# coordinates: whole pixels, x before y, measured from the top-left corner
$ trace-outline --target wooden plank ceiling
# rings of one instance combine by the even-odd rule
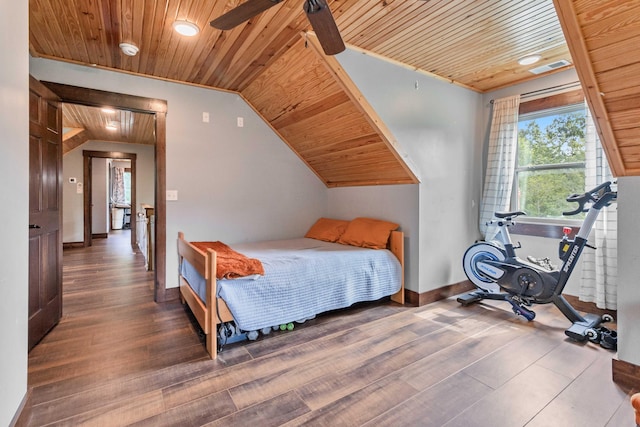
[[[112,110],[64,103],[63,108],[63,123],[64,127],[63,142],[63,150],[64,154],[90,140],[151,145],[155,145],[155,126],[154,115],[123,110]]]
[[[394,142],[388,131],[378,126],[376,121],[370,119],[376,115],[364,102],[353,102],[360,97],[354,85],[342,86],[337,82],[345,83],[346,77],[337,80],[332,77],[332,73],[340,73],[340,68],[334,57],[323,57],[316,38],[307,41],[313,44],[313,49],[305,48],[305,42],[300,38],[291,48],[248,86],[241,93],[289,145],[328,186],[344,186],[366,184],[392,184],[416,182],[415,177],[395,151]],[[290,79],[295,76],[295,86]],[[282,105],[289,106],[282,110]]]
[[[301,35],[309,31],[310,26],[302,8],[302,0],[285,0],[231,31],[213,29],[208,22],[239,4],[243,0],[102,0],[30,0],[30,51],[32,55],[240,93],[297,154],[328,186],[418,182],[395,150],[395,143],[371,108],[364,102],[347,75],[335,72],[335,58],[326,57],[301,41]],[[573,62],[552,0],[476,0],[462,1],[440,0],[336,0],[329,3],[347,48],[364,52],[479,92],[489,91],[535,78],[527,66],[518,65],[517,58],[534,53],[542,55],[541,66],[562,59]],[[195,23],[202,31],[195,37],[182,37],[172,30],[172,23],[179,18]],[[133,43],[141,49],[137,56],[125,56],[117,46],[122,42]],[[599,1],[576,1],[589,9]],[[323,126],[314,126],[320,116]]]
[[[557,0],[556,3],[569,46],[576,60],[576,66],[601,139],[609,160],[610,165],[615,176],[640,176],[640,1],[602,0],[585,0],[563,1]]]

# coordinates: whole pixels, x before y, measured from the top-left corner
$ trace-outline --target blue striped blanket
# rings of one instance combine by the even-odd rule
[[[240,328],[246,332],[309,318],[326,311],[348,307],[357,302],[376,300],[393,294],[400,289],[402,273],[400,263],[389,250],[376,250],[343,245],[305,238],[229,245],[235,250],[251,258],[257,258],[263,263],[265,275],[229,280],[225,279],[217,280],[218,296],[225,301]],[[182,266],[182,274],[204,302],[205,293],[204,279],[185,261]]]

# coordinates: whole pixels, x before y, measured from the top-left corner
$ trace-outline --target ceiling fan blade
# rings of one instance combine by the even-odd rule
[[[249,0],[231,10],[210,22],[210,25],[215,28],[222,30],[229,30],[281,2],[283,0]]]
[[[306,0],[304,4],[304,9],[321,46],[326,55],[334,55],[345,50],[345,46],[330,9],[325,0]]]

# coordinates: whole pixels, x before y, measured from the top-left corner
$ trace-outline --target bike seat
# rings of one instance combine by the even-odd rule
[[[496,218],[500,218],[502,219],[507,218],[511,218],[516,217],[522,215],[526,215],[526,213],[522,211],[514,211],[512,212],[495,212],[494,214]]]

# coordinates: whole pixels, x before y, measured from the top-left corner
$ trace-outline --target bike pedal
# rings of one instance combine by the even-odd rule
[[[520,309],[521,313],[520,313],[525,319],[529,321],[533,321],[534,320],[536,315],[533,311],[522,308]]]

